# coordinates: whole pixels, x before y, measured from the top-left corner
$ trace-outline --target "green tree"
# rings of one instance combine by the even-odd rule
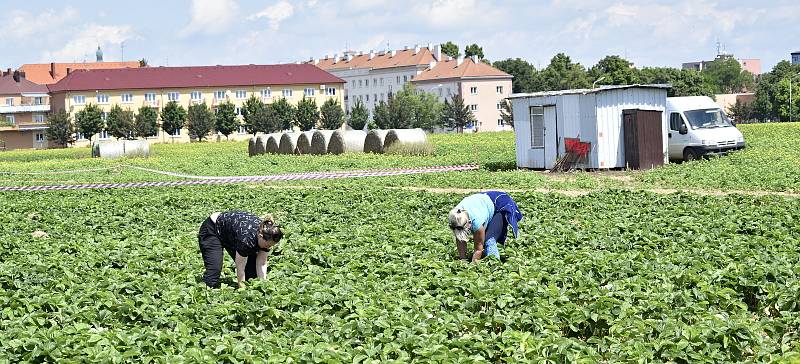
[[[616,55],[611,55],[604,58],[589,70],[589,79],[593,82],[600,79],[597,83],[599,85],[627,85],[640,83],[639,73],[635,68],[631,66],[629,61]]]
[[[78,131],[82,133],[85,138],[91,140],[92,137],[103,130],[105,126],[103,119],[102,112],[98,106],[94,104],[88,104],[81,110],[76,113],[75,118],[77,125]]]
[[[248,112],[249,128],[250,132],[255,133],[259,132],[266,133],[272,133],[281,129],[280,120],[272,104],[264,104],[262,108],[258,108],[254,111]]]
[[[657,67],[653,68],[644,68],[638,71],[640,82],[646,84],[671,84],[672,88],[668,90],[668,97],[683,96],[708,96],[713,97],[714,93],[712,87],[698,71],[685,69],[681,70],[674,68]]]
[[[782,121],[796,121],[800,120],[800,97],[798,97],[798,91],[800,91],[800,81],[798,81],[799,76],[793,77],[785,77],[778,81],[775,91],[775,99],[778,119]],[[789,92],[790,86],[792,93]]]
[[[136,137],[145,138],[158,135],[158,126],[157,121],[158,117],[158,113],[154,108],[146,106],[139,107],[139,110],[135,117],[134,126],[134,133]]]
[[[215,109],[214,121],[215,119],[215,130],[223,135],[228,139],[230,134],[237,130],[240,124],[236,114],[236,106],[229,101],[225,101],[217,106]]]
[[[751,73],[742,69],[738,60],[731,58],[718,59],[705,64],[702,74],[713,88],[713,92],[718,93],[738,93],[753,89],[754,85],[754,78]]]
[[[356,130],[363,130],[367,125],[369,118],[369,112],[361,100],[356,100],[350,112],[348,123],[349,126]]]
[[[338,129],[344,122],[344,111],[340,103],[335,99],[328,99],[320,108],[320,121],[323,128],[331,130]]]
[[[511,102],[507,99],[503,99],[501,102],[501,107],[500,114],[503,121],[505,125],[510,125],[513,129],[514,125],[512,106]]]
[[[422,128],[427,130],[431,130],[440,125],[440,114],[442,106],[437,97],[430,93],[419,91],[410,83],[406,83],[402,89],[391,97],[387,105],[389,118],[388,125],[389,128]]]
[[[252,95],[250,98],[246,100],[242,108],[242,114],[245,126],[249,133],[257,134],[257,132],[265,132],[259,129],[256,124],[255,119],[258,115],[259,117],[265,115],[262,111],[266,106],[260,99]],[[261,124],[262,126],[265,124]]]
[[[298,103],[295,115],[295,125],[304,131],[310,130],[316,128],[320,118],[320,113],[318,108],[314,99],[303,97]]]
[[[373,121],[375,125],[378,129],[388,129],[392,128],[392,124],[391,115],[389,108],[389,103],[391,103],[394,97],[389,97],[389,102],[381,100],[373,109]]]
[[[292,105],[284,98],[281,98],[271,104],[279,121],[280,130],[291,130],[293,125],[295,116],[296,108]]]
[[[129,139],[133,138],[135,133],[134,126],[134,115],[132,111],[128,109],[123,109],[118,105],[114,105],[111,109],[107,117],[106,124],[107,122],[107,129],[111,135],[118,139],[124,138]]]
[[[787,61],[781,61],[773,67],[771,71],[760,75],[759,80],[755,88],[755,94],[756,98],[753,104],[753,117],[763,121],[770,120],[778,120],[782,115],[788,119],[788,81],[783,81],[792,78],[796,81],[800,72],[800,65],[793,65]],[[786,82],[785,87],[779,88],[779,82]],[[793,84],[793,99],[796,99],[794,85]],[[781,113],[782,105],[785,112]]]
[[[149,65],[148,61],[144,58],[143,58],[139,60],[139,67],[148,67]]]
[[[445,100],[444,106],[441,112],[441,124],[449,128],[454,128],[460,133],[462,133],[464,128],[470,123],[474,124],[476,121],[474,114],[464,102],[463,98],[458,94],[457,94],[452,97],[452,101]]]
[[[578,63],[573,63],[568,55],[560,53],[551,59],[550,64],[540,73],[543,90],[558,90],[587,88],[592,84],[588,79],[588,75],[583,66]]]
[[[46,131],[46,135],[48,140],[60,146],[67,146],[75,142],[76,126],[73,124],[69,115],[64,109],[59,109],[58,111],[49,115],[47,121],[48,128]]]
[[[188,110],[187,117],[187,126],[190,137],[196,139],[201,142],[214,130],[215,120],[214,114],[210,108],[203,101],[203,103],[191,105]]]
[[[480,60],[484,59],[484,53],[482,47],[476,44],[472,44],[465,47],[465,57],[469,57],[476,56]]]
[[[737,98],[736,102],[727,109],[727,113],[729,117],[737,123],[742,122],[748,121],[752,119],[753,111],[752,107],[749,103],[743,102]]]
[[[175,101],[169,101],[164,107],[161,112],[161,116],[162,124],[161,123],[162,130],[168,134],[172,135],[185,126],[187,119],[187,113],[186,109]]]
[[[541,87],[538,85],[537,74],[535,67],[526,61],[519,58],[513,59],[509,58],[509,59],[494,62],[493,66],[496,68],[513,76],[512,83],[512,92],[515,93],[531,92],[540,91]]]
[[[460,55],[459,48],[457,45],[450,41],[447,42],[441,45],[441,49],[444,54],[449,56],[455,59],[459,57]]]

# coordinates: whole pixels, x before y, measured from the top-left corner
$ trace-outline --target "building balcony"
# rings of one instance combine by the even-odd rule
[[[22,113],[31,112],[50,112],[50,105],[48,104],[37,105],[33,104],[29,104],[27,105],[0,105],[0,114]]]

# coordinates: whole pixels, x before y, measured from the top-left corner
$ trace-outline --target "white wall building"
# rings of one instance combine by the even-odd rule
[[[343,55],[327,56],[323,59],[313,59],[308,62],[317,66],[345,80],[345,109],[349,112],[357,100],[361,100],[371,114],[379,101],[388,101],[389,97],[403,88],[405,84],[411,82],[420,89],[435,94],[442,101],[459,93],[473,111],[478,122],[477,131],[511,130],[502,124],[498,104],[511,93],[511,76],[488,65],[473,59],[453,59],[443,54],[440,45],[433,46],[429,43],[427,47],[417,46],[400,50],[390,50],[362,52],[347,52]]]

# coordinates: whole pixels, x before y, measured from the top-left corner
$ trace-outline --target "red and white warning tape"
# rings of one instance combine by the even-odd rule
[[[79,184],[72,185],[68,184],[31,186],[0,186],[0,192],[13,191],[43,191],[66,190],[125,188],[148,187],[162,187],[196,185],[205,185],[283,181],[354,178],[392,176],[443,172],[475,170],[480,167],[472,164],[453,166],[441,166],[410,168],[398,168],[374,170],[341,171],[327,172],[313,172],[276,175],[254,176],[215,177],[184,181],[141,182],[105,183]]]

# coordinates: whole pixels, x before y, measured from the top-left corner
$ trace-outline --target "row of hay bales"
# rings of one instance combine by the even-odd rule
[[[427,143],[427,136],[423,129],[392,129],[390,130],[374,130],[367,132],[356,130],[323,130],[300,132],[273,133],[250,138],[248,152],[249,156],[264,154],[312,154],[316,155],[331,154],[341,154],[349,152],[383,153],[387,147],[395,143],[408,144]]]

